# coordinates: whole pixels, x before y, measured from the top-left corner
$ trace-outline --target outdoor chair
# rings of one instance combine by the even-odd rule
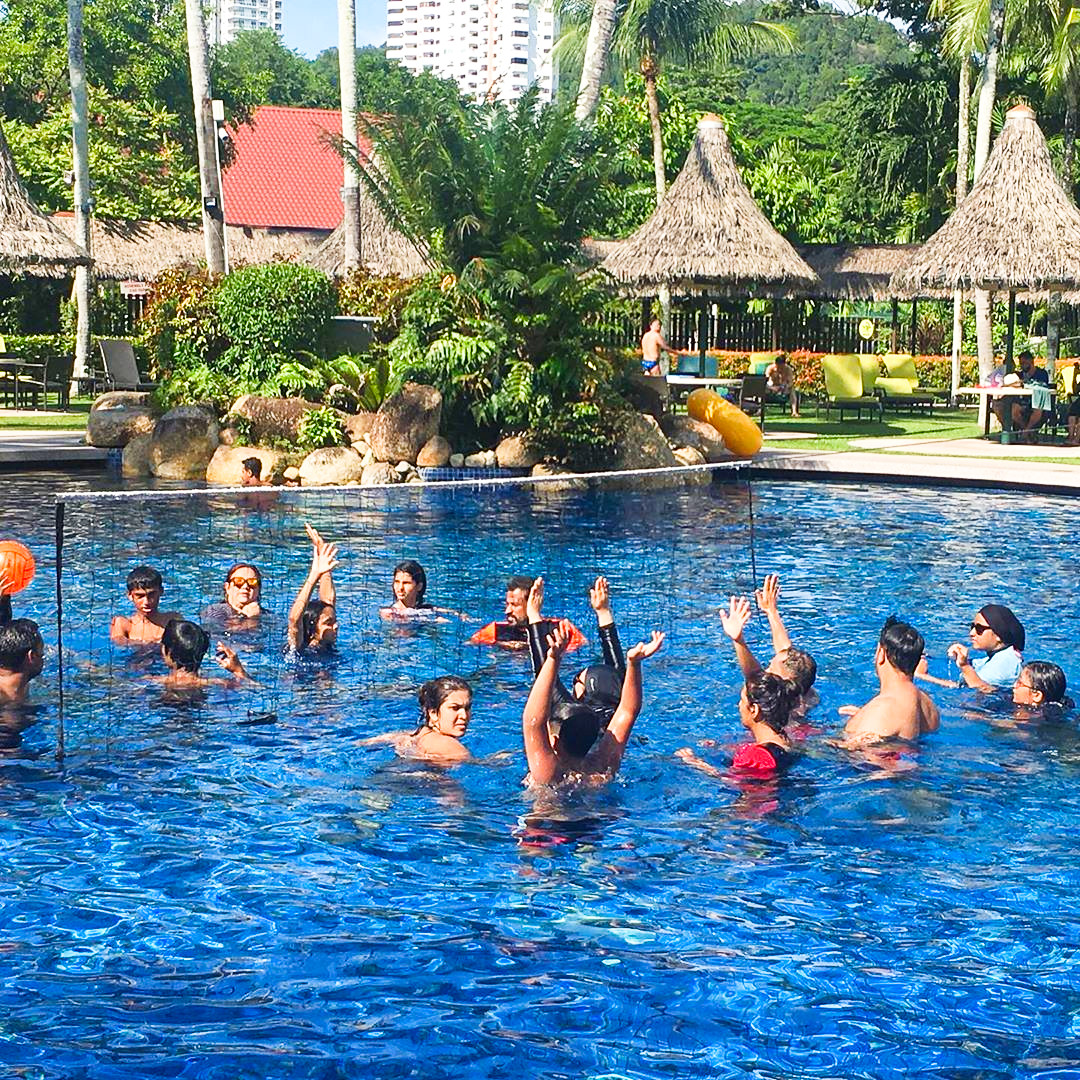
[[[122,339],[104,339],[99,339],[99,346],[105,374],[104,380],[108,389],[118,390],[144,391],[153,389],[156,384],[142,380],[137,365],[133,348],[130,342]]]
[[[826,390],[823,401],[827,420],[833,408],[838,409],[840,421],[844,420],[844,412],[855,412],[860,419],[864,410],[880,419],[883,413],[880,399],[872,393],[864,394],[864,372],[859,356],[854,354],[828,354],[821,359]],[[822,403],[819,399],[818,412]]]
[[[671,391],[666,379],[637,373],[628,376],[629,386],[627,396],[632,405],[639,411],[652,416],[658,420],[666,413],[672,410],[672,400]]]
[[[886,354],[885,363],[888,376],[876,378],[875,389],[880,392],[884,407],[899,411],[906,408],[910,415],[914,415],[917,408],[929,413],[932,409],[935,400],[934,396],[925,391],[918,390],[918,380],[913,360],[909,355],[897,354]],[[878,359],[874,357],[875,367]]]
[[[921,384],[912,356],[906,353],[887,353],[882,357],[887,376],[879,379],[877,384],[891,393],[903,393],[904,387],[898,382],[893,390],[893,380],[904,380],[908,384],[907,389],[910,393],[915,393],[922,397],[930,399],[931,406],[936,401],[948,402],[951,396],[951,390],[947,388],[926,387]]]
[[[690,376],[701,376],[699,355],[678,355],[675,365],[671,372],[672,374]],[[704,377],[709,378],[718,378],[718,362],[717,357],[706,354]]]
[[[765,420],[765,410],[767,390],[767,380],[763,374],[748,374],[743,377],[739,392],[738,404],[740,409],[748,415],[757,417],[760,429],[764,432]]]
[[[753,352],[749,354],[748,372],[752,375],[765,375],[767,370],[777,359],[781,354],[777,352]]]

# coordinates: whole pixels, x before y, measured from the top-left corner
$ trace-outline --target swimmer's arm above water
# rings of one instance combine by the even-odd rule
[[[995,687],[985,681],[980,677],[970,661],[968,648],[960,643],[949,646],[948,655],[957,665],[961,677],[967,686],[986,693],[991,693],[995,691]]]
[[[306,526],[313,539],[312,563],[304,583],[299,590],[290,610],[288,618],[288,642],[291,649],[298,650],[308,642],[300,642],[300,635],[303,612],[317,583],[320,587],[320,597],[324,602],[333,604],[333,600],[327,600],[323,595],[323,580],[329,579],[328,591],[330,596],[335,596],[331,574],[338,565],[337,559],[338,545],[324,543],[316,532],[310,526]]]
[[[756,591],[756,597],[759,608],[765,613],[769,622],[774,654],[784,652],[792,647],[792,641],[778,610],[778,602],[780,591],[780,580],[778,574],[771,574],[766,576],[761,589]]]
[[[929,674],[928,669],[928,655],[924,653],[917,666],[913,676],[915,680],[929,682],[938,685],[955,688],[956,684],[955,681],[946,680]]]
[[[604,657],[604,663],[614,668],[621,674],[625,673],[625,660],[610,606],[610,593],[607,578],[599,575],[590,589],[589,599],[597,619],[598,632]]]
[[[336,589],[333,581],[332,572],[328,571],[319,578],[319,600],[336,607]],[[319,534],[310,524],[305,523],[305,529],[315,549],[328,547]]]
[[[743,636],[745,628],[751,617],[751,608],[749,600],[744,597],[731,596],[728,611],[720,610],[720,620],[724,632],[732,641],[735,648],[736,658],[744,677],[748,679],[763,670],[761,665],[754,656],[747,645]]]
[[[569,623],[564,619],[548,638],[548,653],[535,679],[524,709],[522,720],[523,742],[531,779],[536,784],[543,785],[551,783],[558,775],[558,762],[552,746],[548,728],[552,694],[558,678],[559,665],[569,643],[572,629]]]
[[[257,685],[256,681],[248,674],[240,661],[236,652],[222,642],[218,642],[216,649],[216,660],[219,665],[241,683],[252,685]]]
[[[633,728],[642,706],[641,662],[655,654],[663,644],[665,633],[652,631],[649,642],[639,642],[630,649],[626,656],[627,665],[619,704],[601,740],[600,746],[593,759],[600,770],[614,773],[618,768]]]

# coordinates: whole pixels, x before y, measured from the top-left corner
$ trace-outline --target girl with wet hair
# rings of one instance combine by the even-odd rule
[[[392,732],[362,740],[360,746],[391,744],[400,756],[418,758],[442,764],[452,764],[473,760],[471,753],[461,742],[467,731],[471,717],[472,692],[468,682],[458,676],[446,676],[427,681],[420,687],[417,697],[420,713],[418,726],[411,732]]]
[[[380,614],[383,618],[391,620],[405,620],[435,617],[435,621],[447,621],[439,616],[450,616],[461,617],[460,613],[451,609],[437,607],[425,601],[427,582],[426,572],[420,563],[410,558],[400,562],[394,567],[392,582],[393,603],[380,609]]]
[[[1031,661],[1022,668],[1012,688],[1012,697],[1014,704],[1036,708],[1043,708],[1050,706],[1065,708],[1072,706],[1072,701],[1066,695],[1067,685],[1065,673],[1057,664],[1045,661]]]
[[[304,525],[313,547],[310,570],[289,612],[288,631],[288,645],[296,654],[308,651],[327,652],[333,649],[337,641],[338,623],[336,612],[336,592],[332,574],[339,564],[337,560],[338,546],[324,542],[318,532],[309,524]],[[318,598],[312,599],[312,593],[318,585]]]

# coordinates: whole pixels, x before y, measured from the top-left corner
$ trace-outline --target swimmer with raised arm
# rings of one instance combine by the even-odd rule
[[[339,564],[337,559],[338,549],[337,544],[327,544],[310,524],[305,524],[305,529],[313,547],[311,568],[290,609],[288,620],[288,646],[298,654],[309,650],[323,652],[330,651],[336,643],[338,631],[336,608],[336,592],[332,574]],[[313,600],[310,595],[318,585],[318,598]]]
[[[590,603],[595,613],[604,662],[584,667],[574,678],[571,692],[557,679],[553,691],[553,715],[572,702],[579,702],[595,711],[602,728],[606,727],[619,704],[625,671],[625,660],[610,605],[610,591],[607,579],[600,575],[589,590]],[[537,577],[531,586],[526,602],[530,650],[535,675],[539,674],[547,653],[546,637],[550,631],[542,616],[544,589],[543,577]]]
[[[880,634],[874,662],[880,685],[880,693],[862,707],[844,706],[838,711],[849,718],[845,727],[845,738],[848,743],[870,742],[893,738],[913,740],[938,730],[940,720],[937,707],[927,694],[916,687],[913,681],[915,670],[924,652],[924,638],[915,628],[890,616],[886,621]]]
[[[580,705],[564,713],[555,735],[552,731],[552,700],[560,663],[569,643],[573,627],[563,619],[549,637],[547,656],[535,680],[523,713],[523,742],[529,769],[525,784],[532,787],[560,785],[569,782],[598,786],[612,779],[618,772],[629,738],[642,706],[641,662],[659,651],[665,634],[653,630],[649,642],[639,642],[626,653],[626,669],[619,705],[602,735],[594,711]]]
[[[766,575],[761,591],[756,592],[757,603],[769,621],[774,654],[768,665],[763,667],[750,650],[744,638],[744,631],[751,618],[752,610],[748,599],[731,596],[728,611],[720,613],[722,627],[735,646],[736,657],[745,680],[763,670],[789,680],[795,685],[799,695],[795,705],[797,711],[803,713],[818,702],[819,696],[813,688],[817,672],[816,662],[809,653],[794,647],[778,609],[780,590],[779,574]]]
[[[446,676],[424,682],[418,693],[420,716],[418,728],[411,732],[391,732],[361,740],[359,746],[390,744],[400,756],[423,759],[440,764],[455,764],[473,760],[471,753],[462,743],[471,719],[472,693],[468,682],[456,676]]]

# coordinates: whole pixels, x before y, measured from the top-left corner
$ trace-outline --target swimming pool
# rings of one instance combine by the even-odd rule
[[[739,739],[736,667],[714,615],[721,601],[751,585],[747,492],[741,482],[664,496],[609,492],[540,499],[523,492],[413,491],[245,506],[220,499],[70,510],[65,531],[66,758],[55,762],[56,708],[48,703],[0,764],[2,1069],[29,1077],[819,1077],[1080,1075],[1078,851],[1080,739],[1072,722],[1018,725],[968,692],[938,690],[943,730],[889,771],[829,746],[839,707],[873,693],[872,652],[881,621],[895,610],[925,630],[936,671],[981,602],[1009,602],[1028,626],[1027,657],[1057,659],[1077,686],[1072,501],[971,492],[767,482],[753,485],[756,568],[782,574],[782,609],[796,638],[818,657],[822,698],[803,759],[780,782],[711,780],[674,760],[675,749],[715,738],[714,763]],[[544,801],[521,790],[520,713],[529,682],[523,657],[463,645],[465,636],[500,610],[502,579],[517,570],[546,573],[549,612],[569,614],[595,641],[583,588],[597,571],[607,572],[624,643],[654,626],[670,631],[664,651],[645,667],[646,705],[618,780],[603,792]],[[233,556],[259,560],[277,621],[243,647],[262,685],[248,696],[223,692],[195,710],[171,708],[132,661],[108,648],[103,633],[136,556],[165,569],[170,603],[188,611],[212,599]],[[360,739],[412,723],[417,680],[460,669],[477,689],[469,745],[479,756],[512,749],[512,758],[446,772],[401,763]],[[282,662],[280,619],[307,565],[300,524],[306,515],[347,545],[339,585],[342,638],[334,664]],[[479,621],[389,628],[373,612],[388,599],[390,568],[405,556],[428,568],[430,597]],[[3,530],[51,550],[52,510],[37,481],[14,479],[6,487]],[[48,557],[17,612],[55,619]],[[34,697],[55,698],[55,655]],[[768,635],[758,619],[747,637],[764,654]]]

